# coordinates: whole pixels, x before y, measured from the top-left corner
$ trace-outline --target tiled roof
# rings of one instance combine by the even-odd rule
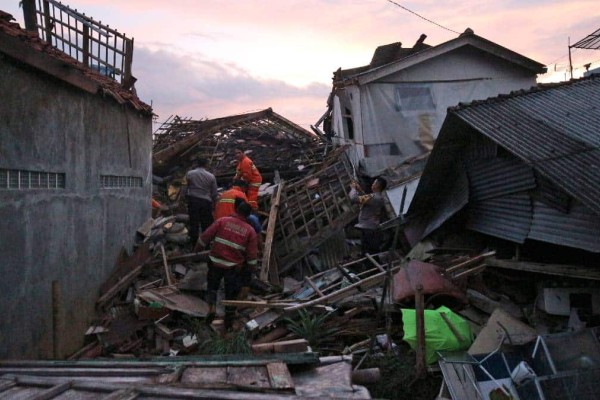
[[[111,97],[120,104],[125,104],[143,113],[152,114],[152,107],[141,101],[133,91],[125,89],[116,81],[93,70],[39,38],[36,32],[30,32],[21,28],[18,23],[10,22],[14,19],[12,15],[0,10],[0,52],[52,75],[91,93],[100,93]],[[52,68],[59,63],[61,68]]]

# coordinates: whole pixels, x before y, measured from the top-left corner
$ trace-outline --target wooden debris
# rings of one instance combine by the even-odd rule
[[[252,346],[252,350],[255,354],[276,353],[289,353],[304,352],[308,351],[308,342],[304,339],[296,339],[292,340],[268,343],[254,344]]]

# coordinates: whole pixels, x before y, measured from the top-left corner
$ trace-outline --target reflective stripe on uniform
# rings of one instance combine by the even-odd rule
[[[257,265],[257,260],[251,260],[247,261],[247,264],[252,265]]]
[[[251,183],[248,185],[255,187],[260,187],[262,183],[260,182],[256,183]]]
[[[233,248],[239,250],[245,250],[245,246],[240,245],[231,241],[218,237],[216,237],[214,241]]]
[[[237,265],[236,263],[221,259],[212,255],[209,255],[209,258],[215,263],[220,264],[225,266],[230,267]]]
[[[222,203],[235,203],[235,199],[220,199],[219,202]]]

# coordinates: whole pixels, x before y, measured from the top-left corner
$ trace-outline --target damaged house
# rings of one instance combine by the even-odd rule
[[[0,215],[0,250],[2,270],[0,311],[3,319],[0,334],[0,357],[42,358],[61,357],[78,349],[83,342],[80,334],[92,318],[98,287],[107,277],[121,248],[133,244],[132,234],[150,215],[151,172],[150,168],[152,109],[137,98],[131,86],[134,79],[130,74],[132,41],[113,30],[57,2],[51,0],[43,2],[53,15],[53,23],[48,26],[42,10],[35,10],[35,2],[24,1],[28,31],[22,29],[9,14],[0,11],[0,87],[2,98],[0,104]],[[127,79],[122,84],[98,71],[99,61],[106,63],[105,68],[119,69]],[[109,54],[125,54],[117,63],[101,58],[99,49]],[[61,35],[67,33],[74,40],[87,40],[82,48],[69,43]],[[102,41],[109,36],[115,43]]]
[[[598,200],[600,193],[600,115],[598,110],[600,78],[593,77],[557,84],[541,85],[531,89],[451,108],[424,171],[409,211],[405,234],[412,246],[427,237],[443,247],[477,246],[497,249],[496,259],[487,260],[487,265],[514,277],[518,271],[519,281],[538,284],[536,305],[549,314],[569,316],[574,308],[578,309],[582,318],[600,314],[600,294],[597,283],[600,278],[597,267],[600,251],[600,211]],[[528,295],[536,297],[528,285]]]
[[[369,176],[379,175],[386,168],[400,164],[430,151],[446,115],[446,109],[459,103],[488,97],[534,86],[537,74],[546,72],[543,65],[475,34],[470,28],[456,38],[435,46],[426,45],[424,35],[410,48],[402,47],[402,43],[394,43],[378,47],[369,65],[350,69],[338,69],[333,76],[333,89],[328,102],[329,109],[320,122],[324,120],[324,130],[337,144],[352,144],[352,149],[348,153],[355,165],[360,165],[360,171]]]

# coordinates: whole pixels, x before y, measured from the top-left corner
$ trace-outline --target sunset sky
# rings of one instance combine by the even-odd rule
[[[160,122],[172,115],[196,119],[220,117],[272,107],[274,111],[306,128],[315,123],[325,111],[333,71],[340,67],[345,69],[368,64],[377,46],[397,42],[411,48],[422,32],[427,35],[426,44],[436,45],[456,37],[456,33],[443,29],[412,14],[397,5],[403,6],[453,31],[462,32],[469,26],[478,35],[547,65],[553,74],[541,80],[565,80],[568,63],[568,39],[573,43],[600,28],[600,8],[597,0],[497,0],[446,1],[430,0],[406,1],[368,0],[169,0],[62,0],[68,5],[135,39],[133,74],[138,78],[136,85],[139,98],[153,106]],[[583,73],[583,64],[592,62],[592,68],[600,66],[600,50],[577,50],[572,54],[576,77]],[[0,9],[10,13],[24,26],[19,0],[0,0]]]

